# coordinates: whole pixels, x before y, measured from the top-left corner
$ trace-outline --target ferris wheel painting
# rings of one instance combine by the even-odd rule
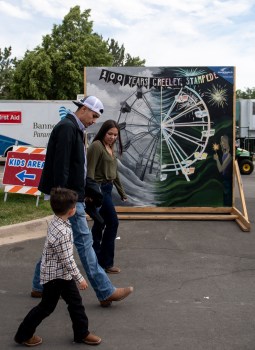
[[[143,92],[142,88],[138,87],[127,99],[121,102],[120,111],[118,122],[121,130],[121,134],[124,150],[130,158],[131,163],[133,162],[135,167],[134,171],[143,182],[146,174],[150,174],[158,172],[159,166],[158,148],[160,140],[160,116],[153,106],[150,95],[150,91]]]
[[[227,179],[227,187],[223,168],[216,165],[216,157],[220,162],[223,156],[220,144],[221,137],[227,134],[230,146],[229,152],[233,153],[234,115],[233,111],[234,99],[234,67],[99,67],[95,68],[87,68],[87,93],[101,98],[106,110],[97,125],[107,119],[115,119],[119,125],[123,149],[123,153],[119,160],[119,170],[130,199],[134,199],[131,205],[136,205],[136,199],[140,194],[139,205],[156,206],[232,206],[224,201],[224,193],[228,187],[232,190],[232,180]]]
[[[210,137],[214,135],[215,131],[211,126],[209,111],[201,97],[193,90],[187,87],[160,92],[160,103],[149,95],[154,93],[150,91],[144,91],[142,87],[137,87],[137,90],[130,95],[125,101],[121,102],[120,114],[118,120],[120,126],[124,149],[136,164],[135,172],[143,181],[146,174],[157,174],[162,182],[166,179],[168,173],[183,174],[186,180],[189,181],[189,175],[194,173],[195,169],[194,164],[198,161],[206,159],[208,154],[205,151],[207,145]]]

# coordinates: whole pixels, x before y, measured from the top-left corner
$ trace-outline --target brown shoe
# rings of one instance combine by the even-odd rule
[[[100,303],[102,307],[106,307],[110,306],[112,301],[120,301],[124,299],[133,292],[133,287],[127,287],[123,288],[116,288],[115,292],[108,298],[106,300],[102,301],[100,301]]]
[[[112,267],[106,268],[105,267],[105,272],[109,274],[117,274],[121,272],[121,269],[117,267],[113,266]]]
[[[104,308],[111,306],[112,302],[113,301],[104,300],[102,301],[100,301],[101,308],[102,307],[106,307]]]
[[[26,341],[22,342],[22,345],[27,345],[25,346],[31,347],[39,345],[42,343],[42,338],[36,335],[35,335]]]
[[[42,298],[42,292],[38,291],[32,290],[30,295],[31,295],[32,298]]]
[[[89,335],[85,338],[83,340],[84,343],[88,345],[99,345],[101,342],[102,341],[101,338],[91,333],[89,333]]]

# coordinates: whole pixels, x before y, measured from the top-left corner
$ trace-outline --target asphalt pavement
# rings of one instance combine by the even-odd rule
[[[120,221],[119,236],[116,242],[116,265],[122,268],[120,275],[111,275],[111,279],[116,287],[134,285],[134,293],[125,300],[115,303],[109,308],[100,308],[92,287],[81,292],[90,324],[89,329],[102,338],[100,350],[255,350],[255,238],[254,231],[255,187],[255,174],[242,178],[251,228],[251,232],[243,232],[234,221]],[[1,324],[0,347],[5,350],[22,348],[12,340],[19,324],[27,313],[39,300],[30,298],[31,282],[35,265],[42,251],[48,218],[10,227],[0,228],[0,270],[1,274],[0,297],[0,320]],[[72,328],[64,301],[60,300],[55,312],[38,327],[36,334],[43,336],[43,344],[37,348],[44,349],[64,350],[88,348],[88,345],[72,344]],[[75,251],[76,262],[83,272],[78,256]],[[239,206],[239,198],[235,205]]]

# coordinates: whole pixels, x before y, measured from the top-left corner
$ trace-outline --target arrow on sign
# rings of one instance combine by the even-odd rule
[[[19,173],[15,175],[19,180],[23,182],[27,179],[34,180],[36,176],[35,174],[27,174],[26,170],[24,170]]]

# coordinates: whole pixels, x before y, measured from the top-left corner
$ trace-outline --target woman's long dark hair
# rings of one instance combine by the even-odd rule
[[[120,132],[120,128],[117,122],[113,120],[108,120],[104,122],[96,135],[93,140],[93,142],[97,140],[101,141],[102,145],[103,144],[103,140],[107,132],[112,128],[117,128],[118,132],[118,151],[121,156],[123,149]]]

